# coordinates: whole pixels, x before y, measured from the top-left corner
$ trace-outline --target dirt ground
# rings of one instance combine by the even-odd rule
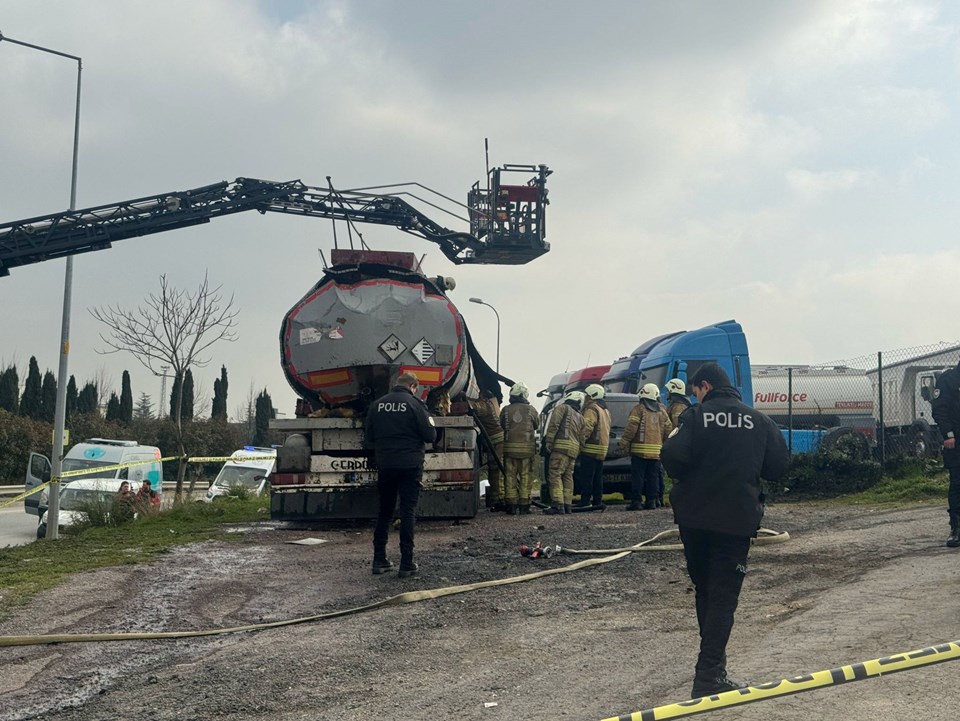
[[[650,551],[602,565],[531,581],[312,623],[256,632],[194,639],[0,648],[0,720],[220,719],[282,721],[326,719],[599,719],[687,699],[698,641],[691,589],[679,551]],[[539,541],[571,548],[616,548],[633,544],[673,527],[670,510],[631,512],[615,506],[604,512],[563,516],[482,514],[468,523],[432,522],[418,524],[419,579],[370,575],[370,526],[293,528],[269,523],[243,530],[239,543],[210,542],[175,549],[154,563],[85,573],[44,594],[0,626],[0,634],[191,630],[275,621],[360,606],[405,591],[509,577],[575,563],[579,555],[530,560],[519,555],[519,544]],[[731,675],[757,684],[960,639],[960,552],[942,547],[948,520],[942,504],[897,509],[786,504],[768,507],[764,526],[792,535],[788,543],[754,548],[728,653]],[[940,718],[955,715],[959,663],[949,662],[884,677],[713,712],[701,718],[754,720]],[[288,542],[310,536],[328,541],[309,547]]]

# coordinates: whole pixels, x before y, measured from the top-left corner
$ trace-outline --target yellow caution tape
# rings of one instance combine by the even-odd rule
[[[55,480],[51,480],[40,485],[32,489],[7,500],[0,502],[0,508],[6,507],[37,493],[41,492],[52,484]]]
[[[960,641],[953,641],[917,650],[786,679],[761,684],[710,696],[657,707],[603,720],[608,721],[657,721],[682,718],[722,708],[750,703],[871,678],[953,660],[960,658]]]
[[[239,457],[231,456],[205,457],[190,457],[186,459],[187,463],[225,462],[230,461],[238,462],[260,460],[276,460],[276,456],[272,455],[252,455]]]

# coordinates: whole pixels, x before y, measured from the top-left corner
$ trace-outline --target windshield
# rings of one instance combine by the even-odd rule
[[[60,496],[60,509],[68,511],[82,511],[94,506],[110,506],[113,502],[115,496],[114,492],[108,490],[78,489],[65,487]]]
[[[658,386],[658,388],[662,388],[667,379],[667,365],[665,364],[641,370],[641,380],[643,384],[652,383]]]
[[[117,465],[110,462],[86,460],[87,459],[75,459],[65,458],[62,463],[62,472],[92,469],[91,472],[76,476],[70,477],[73,480],[78,479],[101,478],[115,478],[117,469],[112,469],[108,471],[102,471],[92,470],[108,466]]]
[[[259,487],[263,477],[268,475],[268,472],[262,468],[246,466],[229,465],[223,468],[215,481],[215,485],[226,487],[239,486],[243,486],[250,489],[255,489]]]

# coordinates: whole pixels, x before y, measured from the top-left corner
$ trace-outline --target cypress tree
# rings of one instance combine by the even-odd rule
[[[66,416],[68,420],[74,416],[77,412],[78,394],[78,390],[75,378],[72,374],[69,379],[66,391],[66,402],[65,406]]]
[[[211,418],[218,419],[227,420],[227,394],[228,382],[226,369],[224,364],[221,370],[221,374],[220,378],[214,381],[214,396],[212,406]]]
[[[53,423],[55,416],[57,393],[57,382],[55,377],[52,372],[48,370],[44,374],[41,388],[40,419]]]
[[[120,414],[119,420],[124,424],[128,426],[131,422],[133,417],[133,399],[131,385],[130,375],[128,371],[124,370],[122,376],[122,386],[121,395],[119,400],[120,406],[119,414]]]
[[[151,396],[142,391],[138,400],[137,406],[133,413],[133,417],[137,420],[149,420],[153,418],[152,401]]]
[[[183,402],[181,418],[185,420],[192,420],[194,417],[194,384],[192,372],[188,367],[184,375],[183,394]]]
[[[78,414],[93,414],[99,412],[98,405],[98,393],[96,384],[88,381],[78,394],[77,407]]]
[[[17,371],[15,366],[11,364],[0,376],[0,408],[14,414],[18,413],[19,409],[19,380]]]
[[[252,441],[253,445],[260,446],[267,446],[269,443],[269,421],[275,417],[275,413],[272,404],[272,399],[265,388],[256,398],[255,411],[255,433]]]
[[[169,417],[174,420],[180,417],[178,402],[180,386],[182,381],[182,377],[180,374],[176,374],[173,381],[169,405]]]
[[[106,413],[106,420],[118,422],[121,421],[121,401],[114,391],[111,394],[107,404]]]
[[[31,356],[29,363],[29,368],[23,394],[20,400],[20,414],[27,417],[39,420],[41,419],[41,402],[42,384],[41,377],[37,361],[35,357]]]

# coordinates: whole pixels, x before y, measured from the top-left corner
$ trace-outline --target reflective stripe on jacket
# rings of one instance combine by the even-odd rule
[[[483,427],[493,444],[496,445],[502,443],[504,439],[504,435],[503,430],[500,424],[500,407],[496,398],[481,398],[471,402],[471,405],[475,412],[477,419]]]

